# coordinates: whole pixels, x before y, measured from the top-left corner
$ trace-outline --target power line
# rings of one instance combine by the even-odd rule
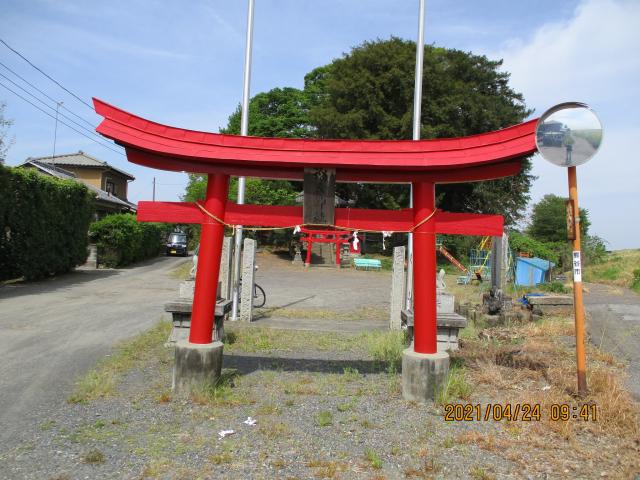
[[[0,81],[0,86],[6,89],[24,101],[48,116],[55,120],[55,116],[49,113],[37,105],[5,85]],[[101,146],[110,150],[116,153],[124,156],[123,152],[116,150],[107,145],[101,143],[97,141],[93,138],[85,134],[71,126],[61,120],[57,121],[66,126],[77,133]]]
[[[21,80],[44,96],[48,99],[57,104],[61,102],[53,98],[43,91],[31,83],[23,77],[9,67],[4,64],[5,63],[0,62],[0,66],[4,67],[8,71]],[[97,126],[87,120],[63,105],[61,107],[85,123],[93,128]]]
[[[57,85],[76,99],[83,104],[93,111],[94,109],[92,106],[77,95],[65,87],[60,83],[45,72],[34,64],[32,62],[19,52],[6,43],[3,39],[0,38],[0,43],[4,44],[6,47],[21,58],[31,66],[42,74]]]
[[[44,101],[33,94],[20,85],[15,82],[8,77],[1,73],[0,72],[0,77],[4,78],[8,81],[36,100],[44,105],[48,108],[56,112],[56,114],[61,116],[87,132],[92,135],[96,137],[101,144],[104,139],[94,131],[87,128],[66,115],[56,110],[61,106],[60,102],[56,102],[57,107],[55,108],[51,106]]]

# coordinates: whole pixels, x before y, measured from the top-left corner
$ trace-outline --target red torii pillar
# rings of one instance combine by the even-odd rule
[[[437,314],[436,291],[436,234],[435,220],[425,222],[414,231],[413,242],[413,266],[414,316],[414,351],[418,353],[437,353]],[[428,182],[413,182],[413,202],[414,226],[430,215],[435,211],[435,184]]]
[[[198,258],[198,267],[196,273],[195,287],[189,341],[195,344],[207,344],[212,342],[213,329],[222,246],[224,234],[224,225],[209,216],[203,216],[202,225],[200,247]],[[224,218],[225,214],[229,184],[229,176],[221,174],[209,174],[205,201],[203,205],[206,210],[219,218]]]

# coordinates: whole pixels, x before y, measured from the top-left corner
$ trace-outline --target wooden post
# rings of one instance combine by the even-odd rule
[[[423,224],[415,230],[413,239],[414,257],[414,352],[428,354],[437,353],[437,317],[436,294],[436,253],[435,249],[436,239],[435,221],[431,219]],[[414,225],[431,215],[435,208],[435,187],[433,183],[427,182],[413,182]]]
[[[586,368],[585,337],[585,325],[582,282],[580,215],[579,213],[577,183],[576,166],[570,166],[568,170],[569,198],[573,205],[575,238],[572,241],[572,258],[574,305],[575,315],[576,351],[577,369],[578,394],[584,397],[587,393]]]
[[[208,344],[212,342],[213,326],[216,302],[220,263],[224,233],[224,225],[207,215],[203,220],[193,303],[189,342],[196,344]],[[208,174],[206,198],[203,205],[207,211],[219,218],[224,218],[228,193],[229,176],[220,174]]]

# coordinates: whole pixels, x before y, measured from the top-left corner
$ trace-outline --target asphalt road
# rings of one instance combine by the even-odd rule
[[[112,270],[81,270],[45,281],[0,287],[0,451],[9,448],[26,439],[27,433],[50,418],[49,414],[61,408],[72,390],[76,378],[89,369],[119,341],[148,328],[162,317],[164,302],[178,296],[179,280],[169,277],[168,273],[179,264],[190,259],[161,257],[126,269]]]
[[[598,284],[585,284],[585,306],[587,313],[587,330],[592,343],[613,354],[618,358],[628,363],[628,371],[629,377],[627,383],[630,391],[636,398],[640,399],[640,295],[628,289]]]

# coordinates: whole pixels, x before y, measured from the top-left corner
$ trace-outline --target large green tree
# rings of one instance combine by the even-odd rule
[[[533,205],[530,223],[527,232],[531,237],[539,241],[550,243],[557,242],[567,243],[566,202],[567,199],[553,194],[547,194],[538,202]],[[587,209],[580,208],[580,233],[582,238],[586,238],[589,232],[590,223]]]
[[[415,54],[415,43],[397,38],[364,43],[327,65],[316,68],[305,76],[304,89],[278,88],[252,97],[249,109],[249,134],[256,136],[281,137],[374,139],[410,139],[412,132],[412,124]],[[458,50],[426,46],[421,135],[425,139],[471,135],[494,130],[521,122],[530,112],[526,107],[522,96],[508,86],[509,74],[500,70],[501,62]],[[518,176],[487,182],[437,186],[437,203],[440,208],[453,211],[465,211],[503,214],[508,225],[520,218],[529,199],[529,191],[532,180],[530,162],[525,158],[523,171]],[[409,206],[409,187],[404,185],[338,184],[338,195],[347,200],[354,200],[357,207],[394,209]],[[240,108],[231,115],[223,133],[240,133]],[[281,190],[288,187],[282,183],[262,182],[259,190],[268,195],[268,189]],[[190,189],[204,192],[204,188],[191,185],[203,178],[193,175]],[[291,192],[300,189],[299,185],[291,185]]]
[[[412,139],[412,126],[415,56],[415,43],[397,38],[364,43],[328,65],[313,71],[305,77],[305,90],[314,101],[310,110],[311,121],[321,138]],[[501,62],[458,50],[425,45],[421,132],[421,138],[428,139],[472,135],[498,129],[521,122],[530,112],[525,106],[523,97],[508,86],[509,74],[500,70]],[[525,159],[523,171],[517,176],[489,182],[437,186],[437,205],[445,210],[496,213],[503,214],[508,225],[519,219],[529,200],[529,191],[532,180],[530,163]],[[345,184],[339,187],[339,195],[356,200],[356,204],[363,207],[396,208],[408,205],[409,188],[401,186],[387,185],[366,186]]]

